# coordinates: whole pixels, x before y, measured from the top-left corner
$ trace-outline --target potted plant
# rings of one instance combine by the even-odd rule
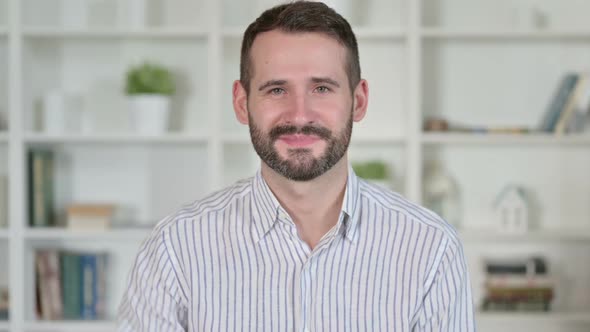
[[[160,134],[166,131],[168,127],[170,108],[170,98],[175,92],[175,86],[172,73],[166,68],[160,65],[148,62],[133,67],[127,72],[126,81],[126,92],[130,99],[131,119],[132,125],[138,133],[145,134]]]
[[[352,163],[353,169],[357,176],[382,186],[386,188],[390,188],[390,181],[388,168],[386,164],[382,161],[378,161],[374,161],[358,162]]]

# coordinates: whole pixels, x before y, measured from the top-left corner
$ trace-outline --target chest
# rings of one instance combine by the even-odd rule
[[[264,240],[252,245],[232,238],[220,239],[216,248],[210,248],[210,255],[194,266],[191,281],[192,305],[189,323],[193,331],[287,331],[306,331],[357,331],[410,330],[409,323],[418,299],[421,285],[417,281],[418,262],[410,255],[401,255],[405,251],[384,235],[371,241],[363,241],[353,244],[344,238],[334,239],[329,245],[310,252],[303,242],[283,234],[269,234]]]

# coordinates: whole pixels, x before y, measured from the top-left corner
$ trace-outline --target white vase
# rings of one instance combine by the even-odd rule
[[[461,217],[460,208],[460,194],[458,185],[454,179],[446,171],[440,162],[436,161],[432,161],[427,166],[424,178],[424,199],[426,207],[430,209],[451,224],[458,228]]]
[[[43,113],[42,117],[43,131],[50,134],[77,133],[81,132],[83,129],[83,114],[83,105],[81,96],[66,93],[58,90],[54,90],[46,93],[43,97]]]
[[[126,15],[127,22],[130,28],[135,29],[141,30],[147,26],[147,7],[146,0],[126,0],[128,6],[127,17]]]
[[[165,133],[168,129],[170,106],[170,97],[162,95],[148,94],[142,94],[138,95],[134,95],[129,98],[130,104],[131,125],[136,133],[146,135],[157,135]]]

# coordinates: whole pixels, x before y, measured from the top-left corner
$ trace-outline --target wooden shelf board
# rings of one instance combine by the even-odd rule
[[[590,229],[575,229],[543,230],[533,231],[523,234],[506,234],[493,230],[483,229],[481,230],[459,230],[459,235],[463,241],[467,242],[492,241],[519,242],[532,242],[559,241],[590,241]]]
[[[50,38],[54,39],[67,38],[121,38],[206,38],[208,34],[206,31],[196,28],[149,28],[142,30],[111,28],[72,29],[56,27],[27,27],[23,29],[23,36],[31,38]]]
[[[43,331],[53,331],[57,330],[64,331],[111,331],[116,331],[116,322],[108,320],[85,321],[79,320],[81,321],[45,321],[27,322],[23,325],[26,330]]]
[[[509,30],[499,29],[488,29],[484,30],[445,28],[428,28],[426,27],[421,29],[420,35],[425,38],[436,39],[517,39],[590,39],[590,30],[521,30],[513,29]]]
[[[590,323],[590,312],[509,312],[478,312],[476,315],[476,319],[478,323],[484,323],[491,324],[511,322],[516,323],[528,322],[535,323],[548,323],[552,322],[565,323]]]
[[[52,143],[75,144],[87,143],[102,144],[127,144],[170,143],[203,144],[208,143],[208,138],[206,135],[184,134],[176,134],[174,133],[162,135],[150,136],[130,134],[111,134],[69,135],[53,135],[32,133],[26,135],[25,141],[28,143]]]
[[[143,240],[149,235],[152,229],[151,227],[141,228],[124,228],[119,229],[115,228],[107,230],[89,230],[85,231],[81,230],[71,230],[66,228],[49,227],[45,228],[29,228],[25,230],[25,238],[32,240],[82,240],[89,239],[112,240],[116,241],[123,240]]]
[[[491,145],[508,144],[533,145],[590,145],[590,135],[572,135],[536,134],[512,134],[458,133],[441,133],[427,132],[422,134],[422,143],[432,145],[459,144]]]

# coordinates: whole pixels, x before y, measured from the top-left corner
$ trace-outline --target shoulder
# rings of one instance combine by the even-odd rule
[[[208,215],[212,213],[221,213],[235,205],[235,203],[243,199],[251,193],[251,188],[252,178],[248,178],[239,181],[230,186],[212,193],[203,198],[186,203],[182,205],[175,211],[158,222],[154,228],[152,234],[159,234],[168,232],[172,228],[176,227],[180,223],[187,223],[185,222],[198,223],[207,220]]]
[[[442,244],[454,246],[460,246],[459,237],[454,227],[441,217],[434,212],[425,207],[413,202],[399,193],[390,190],[362,179],[359,179],[359,186],[361,198],[365,201],[379,208],[391,211],[397,215],[402,216],[404,221],[419,227],[427,228],[435,233],[440,239]]]

